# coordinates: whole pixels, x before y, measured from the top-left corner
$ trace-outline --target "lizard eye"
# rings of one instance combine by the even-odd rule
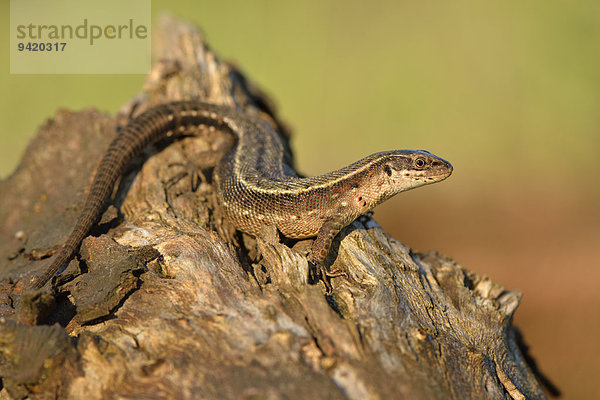
[[[419,169],[425,167],[426,163],[425,159],[423,157],[419,157],[414,160],[414,166]]]

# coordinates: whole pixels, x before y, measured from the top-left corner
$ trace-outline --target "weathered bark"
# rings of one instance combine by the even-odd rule
[[[80,208],[82,195],[99,157],[127,116],[161,102],[190,98],[234,106],[282,128],[265,99],[233,67],[217,60],[195,28],[166,17],[158,25],[157,60],[142,94],[115,119],[94,110],[73,113],[62,110],[42,127],[29,147],[17,172],[0,183],[0,277],[1,281],[0,366],[3,387],[0,398],[137,398],[333,398],[495,399],[544,398],[544,394],[519,349],[511,319],[521,296],[434,253],[417,254],[384,233],[370,217],[365,216],[342,232],[330,257],[334,268],[346,271],[347,276],[333,279],[333,295],[325,296],[322,284],[311,281],[303,243],[279,243],[275,234],[265,232],[266,241],[235,233],[219,218],[209,171],[232,139],[222,132],[209,132],[151,148],[131,168],[116,191],[114,203],[94,232],[84,241],[79,255],[55,281],[55,291],[27,293],[24,285],[48,266],[49,249],[65,240]]]

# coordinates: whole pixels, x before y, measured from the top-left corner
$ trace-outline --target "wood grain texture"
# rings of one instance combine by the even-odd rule
[[[209,173],[232,139],[216,131],[149,148],[143,157],[133,163],[116,191],[114,205],[90,237],[84,240],[79,256],[58,279],[52,293],[24,293],[24,283],[46,266],[47,249],[61,243],[74,221],[82,201],[69,205],[82,194],[99,157],[127,116],[166,101],[195,98],[218,104],[234,105],[282,130],[268,102],[233,67],[220,61],[208,48],[195,27],[167,17],[159,21],[154,54],[159,55],[142,93],[114,120],[92,110],[75,113],[63,111],[45,125],[31,143],[17,172],[0,183],[0,311],[4,317],[0,323],[2,398],[115,398],[267,398],[362,399],[393,398],[436,399],[492,399],[545,398],[518,345],[517,332],[510,323],[521,296],[434,253],[417,254],[384,233],[370,217],[362,217],[341,232],[329,257],[333,268],[346,271],[347,277],[333,278],[333,295],[325,296],[323,287],[310,278],[305,254],[306,242],[280,244],[276,232],[265,232],[266,241],[235,233],[220,218]],[[16,357],[35,344],[41,350]],[[55,322],[65,326],[42,327],[30,325]]]

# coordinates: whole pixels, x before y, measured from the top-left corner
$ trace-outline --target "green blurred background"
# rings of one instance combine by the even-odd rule
[[[596,377],[600,372],[600,224],[598,174],[600,167],[600,1],[569,2],[552,0],[454,1],[247,1],[152,1],[153,16],[165,11],[191,20],[203,29],[211,46],[223,58],[234,62],[275,101],[282,116],[293,130],[293,145],[299,170],[309,175],[340,167],[376,151],[400,148],[425,148],[453,162],[456,171],[448,181],[399,196],[378,208],[375,218],[395,237],[418,250],[438,249],[466,267],[525,294],[515,319],[542,371],[571,399],[600,398]],[[79,109],[93,107],[113,113],[142,89],[144,75],[9,75],[8,31],[0,39],[4,61],[0,67],[0,177],[13,172],[27,143],[45,119],[52,117],[58,108]],[[0,7],[5,27],[10,23],[7,0]]]

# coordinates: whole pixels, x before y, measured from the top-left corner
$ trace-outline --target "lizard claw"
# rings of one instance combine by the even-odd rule
[[[346,272],[338,269],[334,270],[330,270],[324,265],[320,263],[316,263],[315,267],[318,278],[322,281],[325,286],[327,294],[331,294],[333,289],[329,279],[342,276],[347,276]]]

